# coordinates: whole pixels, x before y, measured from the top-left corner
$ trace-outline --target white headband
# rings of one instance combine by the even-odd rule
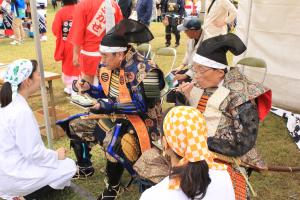
[[[112,47],[100,45],[100,52],[103,53],[110,53],[123,52],[127,50],[127,47]]]
[[[4,82],[8,82],[11,84],[12,90],[12,98],[13,98],[17,95],[18,85],[28,78],[32,72],[33,68],[32,63],[30,60],[26,59],[18,59],[8,65],[8,68],[4,76]]]
[[[222,69],[226,69],[227,67],[228,66],[221,63],[215,61],[207,58],[198,54],[195,54],[193,57],[193,61],[197,63],[211,68]]]

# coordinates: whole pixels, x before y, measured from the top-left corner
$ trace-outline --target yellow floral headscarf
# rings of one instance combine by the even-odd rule
[[[178,162],[178,166],[184,165],[189,162],[197,162],[203,160],[207,162],[209,169],[226,170],[227,168],[225,165],[214,162],[214,157],[212,153],[208,150],[207,141],[207,132],[206,123],[204,118],[202,114],[196,109],[192,107],[184,106],[179,106],[171,109],[166,116],[164,120],[163,127],[164,134],[167,142],[171,149],[177,154],[183,158]],[[178,189],[180,186],[180,181],[177,177],[176,179],[171,179],[169,185],[169,189]]]

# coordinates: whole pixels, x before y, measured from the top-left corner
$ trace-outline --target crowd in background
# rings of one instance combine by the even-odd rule
[[[31,15],[30,6],[30,1],[26,0],[1,0],[0,3],[1,7],[0,16],[0,26],[2,31],[1,36],[4,37],[10,37],[13,41],[9,44],[14,45],[19,45],[24,43],[26,37],[33,37],[33,31]],[[48,3],[47,0],[37,0],[36,3],[39,25],[39,31],[41,36],[40,41],[47,41],[46,32],[47,34],[46,19],[47,7]]]
[[[12,44],[22,44],[25,36],[33,37],[33,30],[31,17],[30,4],[30,0],[0,0],[1,9],[0,14],[0,37],[9,37],[13,39]],[[119,0],[118,3],[122,11],[124,18],[129,18],[133,19],[138,20],[146,24],[150,24],[150,22],[162,22],[164,18],[166,11],[166,4],[170,1],[166,0]],[[206,2],[202,0],[179,0],[176,4],[184,4],[183,9],[184,13],[180,17],[182,18],[188,16],[197,16],[203,21],[205,9],[205,4],[209,4],[209,1]],[[47,35],[46,16],[48,5],[47,0],[37,0],[36,4],[38,15],[39,25],[39,29],[41,36],[41,41],[47,41]],[[57,6],[57,0],[52,0],[51,4],[54,10],[55,10]],[[25,34],[22,32],[20,24],[23,28],[25,30]],[[13,30],[15,30],[17,36],[15,36]],[[232,2],[237,6],[237,2]],[[23,15],[25,9],[25,17]]]

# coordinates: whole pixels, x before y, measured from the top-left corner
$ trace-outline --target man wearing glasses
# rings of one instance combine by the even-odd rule
[[[254,165],[263,166],[264,164],[258,155],[254,147],[257,137],[259,120],[263,120],[269,111],[271,106],[271,90],[265,88],[262,84],[250,81],[244,75],[239,72],[239,69],[234,67],[230,69],[227,64],[226,52],[229,51],[235,55],[239,55],[244,52],[246,48],[242,41],[236,35],[229,33],[230,34],[214,37],[203,41],[193,58],[194,63],[193,68],[195,75],[192,82],[181,84],[177,90],[178,99],[183,100],[182,104],[187,104],[198,108],[204,115],[207,121],[208,137],[208,147],[213,151],[228,156],[238,157],[242,156],[243,160]]]

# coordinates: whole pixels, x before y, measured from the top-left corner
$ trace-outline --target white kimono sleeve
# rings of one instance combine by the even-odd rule
[[[221,2],[224,4],[222,4],[224,8],[228,11],[228,17],[227,17],[225,22],[228,24],[232,22],[233,22],[237,15],[237,10],[233,4],[234,3],[232,3],[228,0],[224,1]]]
[[[183,59],[182,63],[184,66],[188,65],[189,59],[189,52],[190,46],[191,44],[189,43],[191,43],[190,40],[188,40],[186,46],[186,50],[185,55]]]
[[[16,144],[22,153],[25,159],[29,160],[39,166],[53,168],[58,168],[58,153],[45,147],[41,137],[39,129],[38,124],[31,110],[25,109],[19,113],[18,120],[15,125],[16,127]]]

